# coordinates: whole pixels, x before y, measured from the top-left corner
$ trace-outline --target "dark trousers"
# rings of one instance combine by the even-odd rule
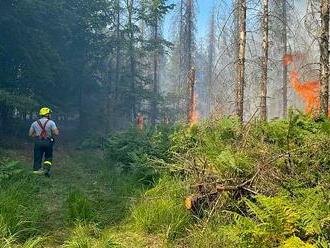
[[[39,170],[40,168],[41,170],[43,157],[44,157],[44,160],[47,161],[52,162],[53,158],[53,143],[52,141],[47,139],[47,140],[36,139],[35,141],[34,152],[34,164],[33,169],[35,170]]]

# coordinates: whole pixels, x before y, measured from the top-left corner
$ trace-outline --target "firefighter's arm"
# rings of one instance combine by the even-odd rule
[[[35,131],[33,127],[31,126],[29,130],[29,136],[31,137],[35,137]]]
[[[59,135],[59,129],[58,129],[56,124],[54,123],[56,122],[51,121],[51,127],[50,125],[52,134],[54,137],[54,135],[57,136]]]
[[[59,131],[57,127],[56,127],[52,129],[52,134],[56,136],[60,135],[59,134]]]

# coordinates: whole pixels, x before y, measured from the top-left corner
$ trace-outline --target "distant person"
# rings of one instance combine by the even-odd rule
[[[53,156],[53,152],[54,136],[59,135],[59,131],[54,121],[50,119],[52,111],[48,108],[45,107],[40,109],[39,113],[40,117],[37,121],[33,122],[30,128],[29,132],[29,136],[33,137],[35,142],[34,149],[34,158],[33,173],[38,174],[43,174],[48,177],[50,176],[50,171],[52,164]],[[42,162],[44,156],[43,169],[42,166]]]

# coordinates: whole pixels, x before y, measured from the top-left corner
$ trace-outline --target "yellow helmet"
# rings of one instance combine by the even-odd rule
[[[52,113],[52,110],[50,108],[44,107],[40,109],[39,114],[40,116],[44,116]]]

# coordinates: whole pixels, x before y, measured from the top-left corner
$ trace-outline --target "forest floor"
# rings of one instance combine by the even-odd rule
[[[56,144],[51,178],[32,174],[32,144],[26,144],[21,149],[9,148],[0,148],[0,248],[145,248],[161,248],[252,247],[265,248],[272,247],[291,248],[330,247],[329,154],[323,151],[330,151],[330,124],[328,120],[317,122],[299,114],[292,113],[290,119],[261,124],[256,122],[244,129],[237,120],[230,118],[190,127],[162,127],[146,132],[132,129],[110,136],[104,150],[94,148],[100,146],[98,142],[87,140],[77,146]],[[201,204],[196,201],[196,212],[187,210],[184,203],[188,195],[192,199],[203,200]],[[220,190],[217,200],[207,197],[216,191]],[[221,192],[226,187],[234,192]]]
[[[46,241],[42,247],[61,247],[70,238],[70,234],[74,228],[75,223],[68,219],[68,198],[71,192],[80,192],[89,199],[93,213],[93,218],[92,222],[102,234],[107,236],[114,240],[115,247],[131,247],[132,243],[136,247],[163,247],[162,242],[159,237],[136,232],[133,227],[129,224],[130,214],[130,210],[134,203],[145,190],[145,186],[139,183],[134,177],[121,175],[120,171],[112,166],[108,165],[101,152],[97,150],[89,151],[75,151],[68,149],[55,151],[54,156],[54,165],[52,169],[52,175],[49,179],[41,175],[35,175],[31,173],[31,177],[37,177],[38,187],[37,195],[30,196],[42,202],[44,209],[42,214],[44,217],[40,224],[41,228],[41,236],[45,237]],[[16,151],[10,150],[10,157],[15,157],[26,170],[31,170],[32,166],[32,153],[25,151]]]

